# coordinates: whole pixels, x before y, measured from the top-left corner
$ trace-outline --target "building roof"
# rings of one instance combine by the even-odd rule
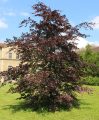
[[[0,48],[3,48],[7,46],[5,43],[0,43]]]
[[[99,52],[99,46],[95,46],[97,47],[93,47],[92,50],[96,52]]]

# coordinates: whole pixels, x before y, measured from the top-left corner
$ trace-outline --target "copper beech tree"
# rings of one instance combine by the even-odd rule
[[[62,107],[66,108],[70,108],[77,103],[78,103],[78,99],[76,97],[76,91],[82,90],[81,89],[81,85],[80,78],[83,74],[84,63],[82,61],[76,52],[75,52],[77,48],[75,42],[75,40],[79,37],[86,37],[86,35],[81,33],[79,30],[82,27],[87,28],[91,28],[89,23],[85,22],[78,25],[74,27],[69,23],[68,19],[57,10],[52,10],[43,3],[39,2],[33,6],[34,12],[33,14],[37,17],[38,17],[37,21],[34,20],[29,17],[27,20],[22,21],[21,26],[25,26],[24,25],[29,27],[29,32],[24,34],[19,38],[15,38],[12,40],[7,40],[7,44],[10,46],[17,46],[17,50],[16,48],[17,53],[21,56],[20,58],[21,62],[19,66],[15,68],[11,68],[7,71],[7,75],[17,80],[17,85],[11,89],[13,91],[11,92],[16,92],[20,93],[22,99],[24,99],[33,106],[37,108],[41,108],[45,107],[49,110],[56,110],[61,108]]]

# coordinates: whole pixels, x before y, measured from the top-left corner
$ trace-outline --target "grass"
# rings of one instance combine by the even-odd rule
[[[21,108],[19,104],[20,104],[21,100],[16,100],[16,98],[20,95],[16,94],[7,93],[7,91],[9,88],[9,86],[7,85],[5,86],[0,88],[0,120],[99,120],[99,86],[93,86],[94,90],[93,94],[81,94],[80,93],[79,98],[81,101],[81,105],[79,109],[75,108],[74,108],[70,111],[63,111],[52,113],[45,112],[41,113],[35,112],[30,109]]]

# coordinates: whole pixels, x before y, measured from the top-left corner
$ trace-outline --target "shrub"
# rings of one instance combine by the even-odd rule
[[[99,85],[99,77],[95,76],[96,77],[90,76],[89,76],[82,78],[82,80],[83,84],[90,85],[94,85],[95,86]]]

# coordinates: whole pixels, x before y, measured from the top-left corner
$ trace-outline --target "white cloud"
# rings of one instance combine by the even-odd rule
[[[99,29],[99,16],[97,16],[91,21],[96,24],[94,26],[93,28],[98,29]]]
[[[29,17],[30,15],[30,13],[26,12],[21,12],[20,15],[25,17]]]
[[[6,22],[4,20],[0,19],[0,29],[4,29],[9,27],[8,26]]]
[[[85,48],[87,46],[85,45],[91,44],[89,45],[99,46],[99,41],[92,41],[92,42],[86,39],[81,37],[77,37],[75,41],[75,43],[76,43],[78,48]],[[65,34],[66,33],[62,33],[60,34],[64,36]],[[69,40],[69,42],[72,42],[72,40]]]
[[[9,16],[16,16],[16,13],[12,12],[7,12],[5,13],[4,14],[4,15]]]
[[[89,44],[92,45],[99,46],[99,42],[97,41],[91,42],[86,39],[80,37],[76,38],[79,40],[74,41],[78,44],[77,45],[78,48],[82,48],[87,47],[85,46]]]

